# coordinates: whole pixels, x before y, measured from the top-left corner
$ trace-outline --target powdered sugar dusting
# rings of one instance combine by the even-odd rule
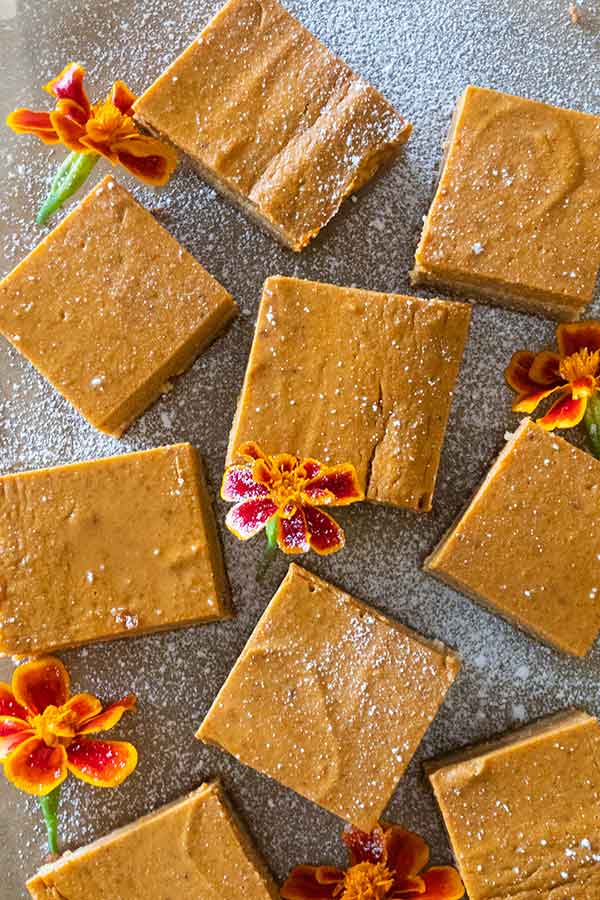
[[[429,646],[337,589],[294,566],[281,587],[212,708],[201,730],[202,738],[220,745],[245,763],[263,771],[345,819],[367,830],[379,815],[439,707],[458,670],[458,663],[441,647]],[[259,745],[249,737],[258,729],[262,737]]]

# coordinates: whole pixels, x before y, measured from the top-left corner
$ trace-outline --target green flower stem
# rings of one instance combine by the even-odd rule
[[[265,529],[267,538],[268,549],[275,550],[277,547],[277,534],[278,516],[274,515],[267,521]]]
[[[39,798],[39,802],[43,815],[47,831],[48,849],[50,854],[55,856],[58,855],[58,829],[57,812],[59,803],[61,786],[59,785],[55,789],[45,796]]]
[[[262,559],[259,564],[257,574],[257,580],[262,581],[277,551],[277,534],[278,516],[275,514],[267,521],[265,529],[267,540],[267,544]]]
[[[596,392],[589,399],[587,404],[584,422],[591,451],[596,458],[600,459],[600,393]]]
[[[37,225],[43,225],[85,182],[101,156],[95,152],[85,153],[71,152],[59,168],[52,182],[50,191],[38,213],[36,219]]]

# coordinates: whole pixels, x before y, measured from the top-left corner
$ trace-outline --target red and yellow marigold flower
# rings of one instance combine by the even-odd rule
[[[42,88],[56,99],[55,108],[47,113],[20,108],[8,115],[7,124],[17,133],[34,135],[47,144],[62,144],[75,153],[98,153],[114,164],[119,164],[143,181],[156,185],[165,185],[176,166],[177,158],[175,151],[158,139],[140,133],[132,117],[132,107],[137,98],[122,81],[115,82],[109,96],[102,102],[92,105],[87,96],[83,83],[85,71],[78,63],[69,63],[58,76]]]
[[[519,351],[514,354],[505,373],[507,384],[518,393],[513,406],[513,411],[532,414],[541,402],[552,395],[556,395],[555,401],[538,422],[546,430],[575,427],[585,419],[593,445],[596,431],[596,407],[600,390],[600,321],[588,321],[579,323],[559,325],[557,329],[558,352],[545,350],[538,353]]]
[[[22,107],[9,114],[5,122],[18,134],[33,134],[46,144],[62,144],[72,152],[60,168],[52,184],[51,191],[37,217],[38,224],[43,224],[85,181],[97,161],[103,157],[114,165],[119,164],[142,181],[152,185],[165,185],[177,165],[177,155],[171,147],[155,138],[140,132],[133,119],[133,107],[136,97],[122,81],[116,81],[108,97],[100,103],[91,104],[83,84],[85,71],[78,63],[69,63],[58,76],[42,88],[55,98],[55,107],[49,111],[34,111]]]
[[[117,787],[132,773],[137,764],[136,748],[128,742],[100,740],[89,736],[110,729],[119,722],[124,712],[135,707],[135,697],[131,695],[104,708],[97,698],[87,692],[70,696],[70,678],[62,662],[55,658],[42,658],[19,666],[13,674],[11,685],[0,683],[0,757],[6,778],[22,791],[40,797],[50,794],[67,778],[69,772],[85,782],[98,787]]]
[[[464,894],[464,887],[456,870],[448,866],[437,866],[426,869],[429,859],[429,848],[421,837],[398,826],[381,825],[369,833],[347,828],[342,837],[350,853],[350,865],[345,869],[328,866],[299,866],[293,869],[281,889],[281,897],[285,900],[401,900],[408,897],[417,900],[460,900]]]
[[[244,464],[231,466],[225,471],[221,492],[222,499],[236,504],[230,509],[226,519],[227,528],[241,540],[249,540],[266,527],[268,534],[284,553],[293,554],[304,553],[311,549],[323,556],[338,551],[345,545],[344,531],[331,516],[318,507],[347,505],[364,499],[354,467],[349,464],[327,466],[311,458],[302,459],[286,453],[268,456],[253,441],[242,445],[238,452],[245,460]]]

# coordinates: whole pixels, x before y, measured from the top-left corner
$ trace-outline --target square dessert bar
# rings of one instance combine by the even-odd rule
[[[27,884],[30,895],[36,900],[141,900],[171,900],[175,897],[203,900],[274,900],[279,896],[275,884],[242,825],[231,809],[218,785],[206,784],[181,800],[177,801],[78,850],[66,853],[56,861],[43,867]]]
[[[0,284],[0,331],[79,412],[99,430],[118,436],[167,388],[169,379],[187,369],[197,356],[235,314],[237,307],[230,295],[131,195],[108,176]]]
[[[191,45],[137,101],[134,114],[139,123],[186,153],[206,180],[291,249],[299,252],[337,212],[344,199],[364,185],[409,137],[411,127],[378,92],[352,72],[275,0],[230,0]]]
[[[592,298],[600,261],[600,117],[469,85],[458,103],[438,189],[425,223],[412,274],[414,283],[445,288],[522,310],[566,320],[577,319]]]
[[[582,657],[591,648],[600,629],[600,461],[564,440],[548,433],[530,420],[525,420],[509,441],[467,509],[425,563],[427,571],[558,648]]]
[[[441,644],[429,642],[292,563],[285,578],[262,617],[197,733],[200,740],[222,747],[244,763],[268,775],[345,820],[367,831],[374,827],[458,672],[459,660]]]
[[[492,900],[510,898],[521,900],[597,900],[600,894],[600,730],[597,720],[581,712],[574,711],[543,720],[498,741],[428,765],[429,775],[470,900]]]
[[[0,655],[33,655],[90,642],[162,630],[223,617],[228,614],[228,588],[212,511],[196,451],[187,443],[133,454],[0,477]]]
[[[470,307],[459,303],[379,293],[275,276],[265,283],[252,349],[231,435],[228,455],[231,462],[242,442],[253,439],[268,453],[288,452],[334,464],[353,463],[367,499],[419,510],[430,510],[452,396],[469,327]]]

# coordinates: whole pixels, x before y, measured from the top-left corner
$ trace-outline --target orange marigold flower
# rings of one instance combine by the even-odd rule
[[[118,723],[124,713],[135,706],[136,699],[132,694],[104,708],[96,697],[87,693],[70,696],[70,678],[60,659],[50,657],[32,661],[18,667],[13,674],[11,685],[0,683],[0,757],[6,778],[21,790],[42,798],[54,791],[67,777],[69,771],[78,778],[97,787],[117,787],[132,773],[137,764],[137,751],[131,743],[90,738],[91,734],[108,730]]]
[[[457,871],[450,866],[439,866],[426,869],[429,859],[429,848],[420,836],[395,825],[381,825],[369,833],[348,827],[342,835],[350,854],[350,865],[344,870],[328,866],[317,867],[302,865],[293,869],[281,889],[281,897],[285,900],[399,900],[406,897],[417,897],[421,900],[460,900],[464,894],[464,887]]]
[[[227,528],[241,540],[248,540],[264,528],[274,526],[277,544],[284,553],[291,554],[303,553],[311,549],[323,556],[340,550],[345,544],[344,532],[334,519],[318,507],[347,505],[364,499],[364,494],[360,487],[354,466],[345,464],[330,467],[310,458],[302,459],[286,453],[268,457],[253,441],[242,445],[238,452],[247,461],[242,465],[232,465],[225,471],[221,492],[222,499],[235,503],[226,517]]]
[[[61,143],[75,153],[96,153],[108,159],[113,165],[119,164],[143,181],[153,185],[163,185],[168,181],[177,164],[177,155],[173,149],[159,140],[140,132],[132,117],[132,107],[137,97],[120,81],[115,82],[109,96],[103,102],[91,105],[83,84],[85,70],[77,63],[69,63],[58,76],[44,86],[44,90],[56,99],[55,108],[49,112],[38,112],[22,108],[16,110],[7,116],[6,123],[17,133],[34,135],[47,144]]]
[[[537,422],[547,430],[573,427],[582,422],[590,404],[594,403],[600,390],[600,321],[591,321],[559,325],[557,329],[558,352],[544,351],[536,354],[528,351],[519,351],[514,354],[505,373],[506,382],[518,395],[513,405],[513,411],[531,414],[543,400],[557,393],[557,398],[548,411]]]

